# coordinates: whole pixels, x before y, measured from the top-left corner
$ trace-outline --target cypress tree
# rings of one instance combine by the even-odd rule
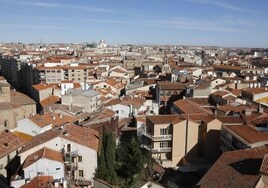
[[[112,133],[110,132],[111,133],[107,133],[106,138],[106,145],[105,156],[106,160],[107,174],[106,180],[110,183],[114,185],[116,184],[116,175],[117,177],[115,170],[115,148],[116,146],[114,137]]]
[[[133,177],[133,175],[140,173],[143,167],[143,158],[142,154],[141,149],[137,141],[133,136],[127,144],[123,147],[122,158],[122,170],[127,178],[132,177]]]
[[[105,157],[104,148],[105,147],[101,146],[101,150],[99,155],[98,158],[98,166],[97,170],[96,177],[100,179],[104,179],[105,178],[107,173],[106,164]]]
[[[102,140],[101,149],[98,159],[98,166],[97,170],[96,177],[104,180],[111,184],[115,185],[116,183],[116,178],[117,176],[115,170],[115,146],[116,146],[114,137],[112,133],[111,132],[107,132],[105,128],[103,128]]]

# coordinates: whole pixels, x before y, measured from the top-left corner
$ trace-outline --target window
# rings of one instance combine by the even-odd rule
[[[82,162],[82,156],[78,156],[78,162]]]
[[[79,177],[83,177],[83,170],[79,170]]]
[[[57,70],[57,73],[61,73],[61,71],[59,70]]]
[[[168,129],[167,128],[165,129],[160,129],[160,135],[168,135]]]
[[[160,148],[167,148],[168,146],[168,142],[160,142]]]
[[[70,152],[71,150],[71,145],[69,144],[67,144],[67,152]]]

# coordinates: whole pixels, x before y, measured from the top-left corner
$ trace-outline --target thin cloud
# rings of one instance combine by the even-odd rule
[[[59,30],[57,29],[64,30],[82,30],[79,28],[72,28],[59,26],[49,25],[44,25],[28,24],[2,24],[1,23],[0,28],[12,28],[29,29],[54,29]]]
[[[20,4],[34,6],[44,7],[49,8],[54,8],[62,6],[60,5],[62,4],[52,3],[37,2],[18,1],[17,3]]]
[[[22,17],[33,20],[39,20],[39,22],[43,20],[48,20],[50,24],[49,25],[43,24],[45,25],[21,25],[23,24],[15,25],[17,24],[9,25],[4,25],[7,27],[20,27],[25,28],[29,27],[34,28],[44,28],[63,29],[76,28],[76,29],[80,28],[80,30],[87,30],[87,28],[82,26],[87,24],[82,23],[97,23],[102,24],[100,23],[111,24],[118,24],[119,26],[123,24],[126,25],[126,24],[131,25],[151,27],[172,28],[177,29],[200,30],[210,31],[229,32],[248,32],[244,29],[239,29],[240,25],[246,23],[240,23],[236,21],[237,24],[231,23],[225,23],[224,20],[211,21],[194,19],[180,17],[161,19],[95,19],[93,18],[89,19],[81,18],[83,19],[74,18],[52,17],[36,17],[22,16]]]
[[[225,25],[221,24],[217,22],[205,21],[192,19],[184,18],[174,18],[172,19],[154,20],[147,21],[147,24],[150,25],[157,27],[163,27],[179,29],[201,30],[210,31],[229,32],[247,32],[246,30],[229,27]]]
[[[261,13],[253,10],[244,9],[240,7],[232,5],[222,1],[212,0],[179,0],[181,1],[193,3],[203,4],[208,5],[212,5],[226,9],[238,12],[247,13],[259,14]]]
[[[31,6],[35,6],[47,8],[68,8],[81,10],[85,11],[94,12],[104,12],[109,13],[113,12],[113,10],[101,8],[96,7],[82,6],[71,4],[66,4],[54,3],[50,3],[34,1],[8,1],[10,2],[25,5]]]

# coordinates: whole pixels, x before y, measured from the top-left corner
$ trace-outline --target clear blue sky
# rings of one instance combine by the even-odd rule
[[[101,38],[110,44],[171,44],[202,45],[210,45],[242,47],[268,47],[268,0],[41,0],[37,1],[33,0],[0,0],[0,42],[40,42],[40,38],[44,43],[63,42],[98,42]]]

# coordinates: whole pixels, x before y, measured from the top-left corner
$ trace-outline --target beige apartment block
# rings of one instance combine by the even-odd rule
[[[147,116],[146,121],[146,126],[144,127],[142,139],[142,147],[146,148],[152,153],[152,157],[159,163],[164,167],[175,167],[181,165],[181,161],[185,159],[191,164],[203,162],[205,163],[214,160],[218,156],[213,156],[218,153],[218,144],[220,129],[220,122],[216,119],[212,117],[208,117],[206,122],[197,117],[193,117],[178,115],[154,115],[152,116]]]

